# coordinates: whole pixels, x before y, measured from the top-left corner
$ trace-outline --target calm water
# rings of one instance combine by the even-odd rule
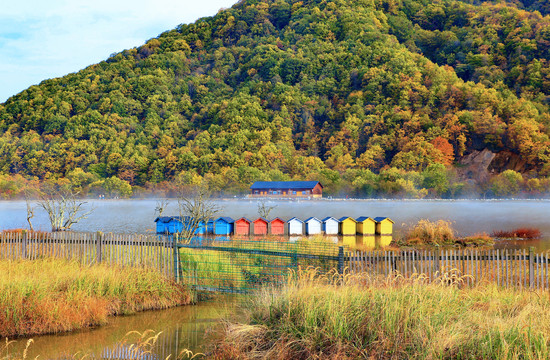
[[[34,337],[27,356],[28,359],[33,359],[37,356],[41,359],[52,359],[113,358],[115,353],[124,353],[139,336],[134,334],[126,337],[129,332],[134,331],[142,333],[148,330],[153,330],[161,333],[150,355],[135,357],[144,360],[162,360],[171,355],[170,359],[176,359],[183,349],[188,349],[196,353],[206,351],[210,342],[213,338],[216,325],[221,318],[236,310],[239,298],[231,297],[222,297],[207,302],[165,310],[144,312],[135,315],[110,318],[109,323],[96,329],[76,332],[65,334]],[[11,346],[9,353],[14,357],[21,356],[25,347],[27,339],[18,339],[16,343]],[[122,339],[128,339],[125,343],[121,344]]]
[[[288,219],[295,216],[303,219],[313,216],[320,218],[328,216],[338,217],[347,216],[355,217],[364,216],[386,216],[394,219],[396,232],[421,219],[436,220],[440,219],[451,220],[461,236],[484,232],[489,233],[497,229],[511,229],[525,226],[538,228],[543,232],[544,239],[526,244],[541,249],[550,249],[550,200],[507,200],[497,201],[469,200],[447,201],[406,200],[402,201],[366,200],[302,200],[300,201],[269,201],[268,205],[275,206],[270,215]],[[72,227],[77,231],[98,231],[120,233],[154,233],[156,200],[91,200],[87,205],[95,209],[88,218]],[[0,205],[0,229],[27,228],[25,201],[2,201]],[[216,203],[221,207],[220,216],[257,218],[257,200],[236,200],[220,200]],[[49,230],[47,216],[43,211],[37,210],[33,221],[36,229]],[[175,199],[168,207],[165,215],[177,215]],[[506,246],[515,247],[526,243],[506,243]]]

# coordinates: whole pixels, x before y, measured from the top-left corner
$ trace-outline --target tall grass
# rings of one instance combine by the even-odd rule
[[[422,219],[410,227],[407,231],[404,238],[404,244],[413,246],[432,245],[440,246],[457,245],[470,246],[475,245],[479,245],[483,246],[488,245],[493,245],[494,239],[485,234],[478,234],[466,237],[458,237],[456,231],[453,227],[451,222],[443,220],[433,221]]]
[[[7,337],[68,331],[106,323],[109,315],[128,314],[141,310],[166,308],[172,306],[190,303],[191,297],[184,288],[168,280],[158,272],[143,268],[122,267],[109,265],[84,266],[77,262],[55,259],[41,259],[32,261],[25,260],[21,261],[0,260],[0,337]]]
[[[465,280],[458,276],[442,276],[437,282],[428,284],[420,277],[410,280],[399,278],[371,278],[366,275],[328,279],[309,271],[301,273],[283,289],[267,289],[257,294],[246,308],[248,315],[244,322],[227,322],[222,339],[216,346],[211,358],[220,359],[405,359],[541,359],[550,357],[550,304],[548,294],[525,292],[488,285],[483,287],[463,288],[455,285]]]

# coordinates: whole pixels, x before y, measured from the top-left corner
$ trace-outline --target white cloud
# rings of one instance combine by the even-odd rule
[[[161,0],[151,1],[137,0],[133,1],[99,0],[55,0],[51,1],[35,0],[25,0],[3,4],[0,18],[0,102],[34,84],[46,79],[65,75],[105,59],[112,53],[137,46],[167,30],[171,29],[182,23],[189,23],[201,17],[215,15],[220,8],[232,6],[237,0]]]

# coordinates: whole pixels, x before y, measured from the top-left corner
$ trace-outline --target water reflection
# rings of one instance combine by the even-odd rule
[[[81,358],[85,357],[109,359],[120,358],[149,360],[170,358],[175,359],[184,349],[188,349],[196,353],[206,351],[206,347],[219,320],[226,315],[235,311],[240,298],[236,296],[223,296],[215,300],[188,306],[158,311],[143,312],[131,316],[111,318],[108,324],[93,330],[76,332],[65,334],[34,337],[27,355],[27,358],[54,359]],[[161,332],[156,343],[152,348],[149,355],[138,352],[130,353],[130,347],[140,335],[136,334],[125,336],[131,331],[142,333],[152,329],[156,333]],[[10,353],[16,358],[22,354],[26,344],[27,339],[19,339],[11,348]],[[127,337],[128,342],[120,343]]]

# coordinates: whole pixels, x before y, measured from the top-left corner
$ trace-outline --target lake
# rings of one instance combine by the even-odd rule
[[[489,233],[498,229],[512,229],[520,227],[535,227],[540,229],[543,234],[543,239],[529,242],[505,242],[499,246],[514,247],[534,246],[539,250],[550,250],[550,200],[370,200],[273,200],[267,201],[267,206],[275,206],[269,217],[280,217],[285,220],[295,216],[302,219],[314,216],[320,218],[331,216],[338,218],[344,216],[358,217],[363,216],[385,216],[395,220],[395,232],[399,232],[421,219],[437,220],[442,219],[451,221],[461,236],[484,232]],[[143,200],[89,200],[86,206],[95,209],[90,216],[72,227],[76,231],[97,231],[119,233],[153,233],[155,228],[155,212],[156,200],[145,199]],[[28,228],[26,221],[26,205],[24,201],[1,201],[0,206],[0,229]],[[236,219],[243,216],[253,219],[258,218],[257,208],[258,200],[250,199],[215,200],[220,209],[219,216],[228,216]],[[46,214],[38,208],[33,222],[36,230],[50,230]],[[163,215],[177,215],[177,201],[173,199]]]
[[[74,359],[95,358],[99,359],[120,358],[122,354],[127,354],[131,344],[136,342],[140,335],[134,334],[127,336],[128,332],[138,332],[142,334],[149,330],[154,330],[148,336],[161,332],[155,344],[151,349],[150,356],[127,357],[144,360],[173,359],[177,359],[179,354],[187,348],[195,353],[207,351],[209,344],[213,338],[212,330],[222,318],[237,311],[241,298],[234,296],[220,296],[212,300],[191,305],[156,311],[148,311],[129,316],[110,317],[108,324],[91,330],[85,330],[55,335],[48,335],[31,337],[33,341],[28,350],[27,359],[35,359],[38,355],[40,359]],[[19,358],[25,349],[27,338],[21,338],[9,347],[9,353],[15,358]],[[122,339],[128,340],[121,344]]]

